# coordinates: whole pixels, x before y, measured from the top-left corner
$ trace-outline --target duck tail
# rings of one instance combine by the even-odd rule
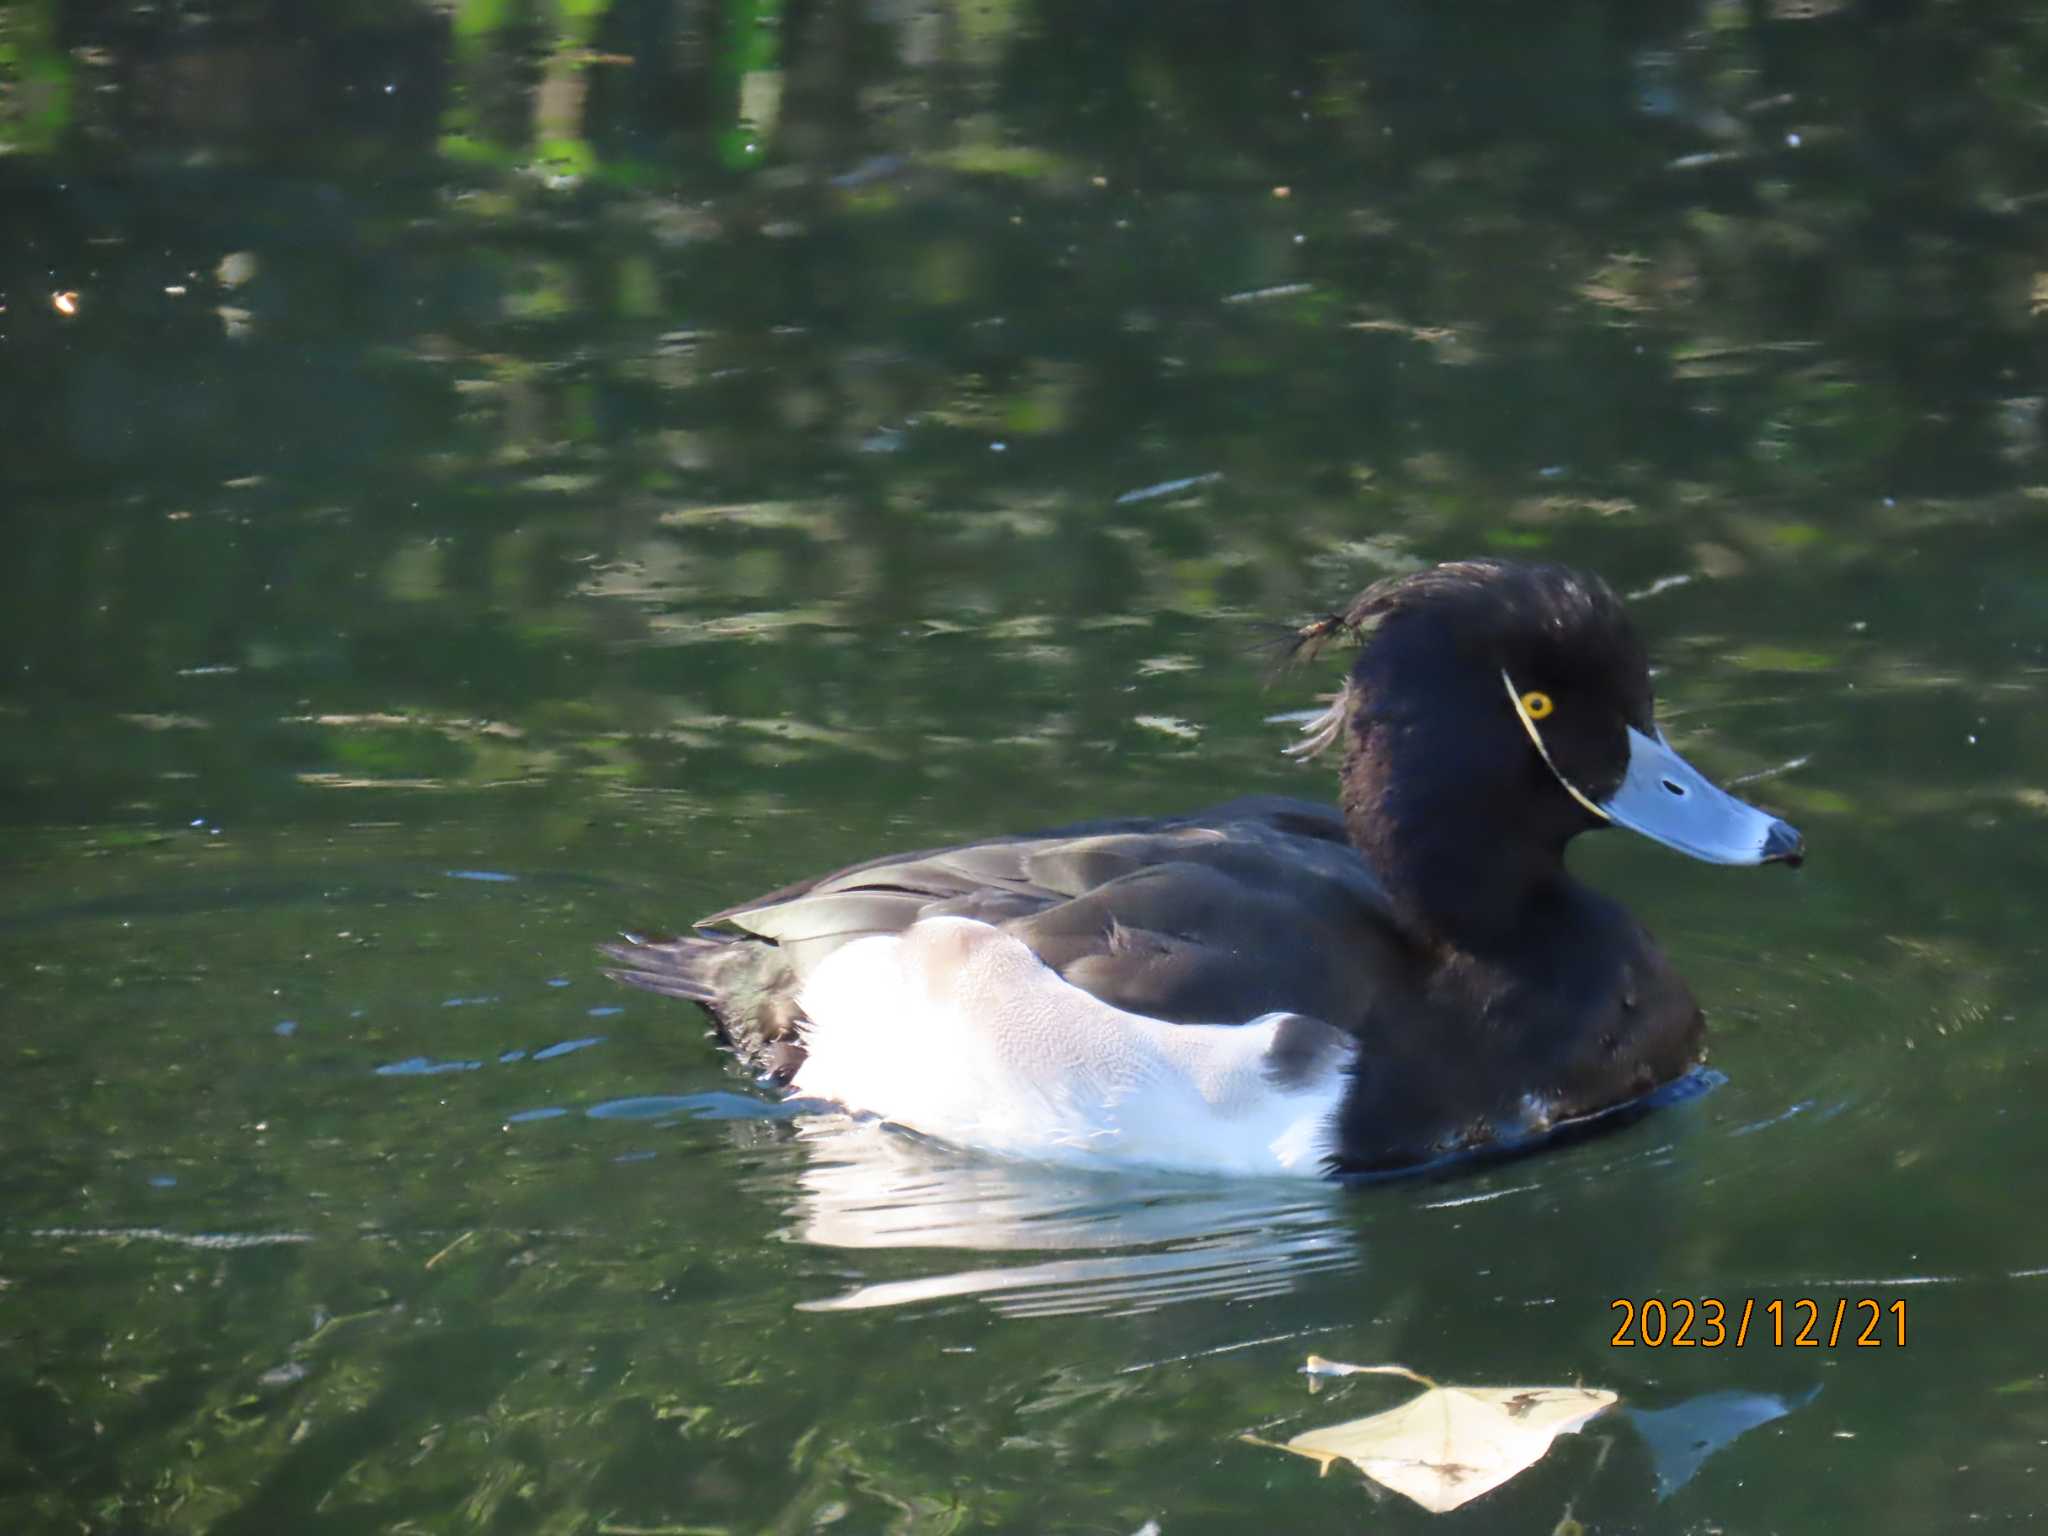
[[[711,1005],[721,1001],[728,989],[720,984],[720,975],[737,941],[731,937],[696,933],[682,937],[660,939],[622,932],[619,942],[600,945],[600,952],[616,964],[603,971],[609,979],[655,993]]]
[[[650,938],[628,933],[599,949],[613,964],[603,970],[608,978],[643,990],[698,1003],[711,1015],[720,1039],[756,1069],[785,1083],[804,1059],[798,1031],[803,1019],[795,1001],[795,978],[775,947],[746,936],[696,932],[679,937]]]

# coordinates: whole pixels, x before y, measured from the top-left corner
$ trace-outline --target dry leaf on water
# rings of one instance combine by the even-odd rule
[[[1445,1387],[1402,1366],[1353,1366],[1310,1356],[1305,1370],[1313,1377],[1356,1374],[1398,1375],[1429,1388],[1400,1407],[1372,1416],[1298,1434],[1283,1445],[1244,1437],[1316,1460],[1324,1474],[1336,1460],[1349,1460],[1368,1477],[1436,1513],[1454,1509],[1499,1486],[1543,1457],[1557,1435],[1573,1432],[1619,1399],[1610,1391],[1570,1387]]]

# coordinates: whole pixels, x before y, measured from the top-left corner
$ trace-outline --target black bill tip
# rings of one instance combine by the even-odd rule
[[[1796,869],[1803,863],[1805,855],[1804,842],[1799,832],[1789,824],[1781,820],[1774,820],[1765,834],[1762,862],[1783,862]]]

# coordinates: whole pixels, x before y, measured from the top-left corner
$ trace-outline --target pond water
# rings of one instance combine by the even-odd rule
[[[2048,1513],[2042,906],[2048,814],[2048,472],[2042,408],[2048,315],[2047,7],[1817,4],[1245,5],[624,0],[141,7],[21,0],[0,7],[0,817],[0,1052],[0,1523],[18,1531],[571,1532],[1380,1529],[1723,1531],[2008,1529]],[[1708,1008],[1717,1088],[1610,1134],[1518,1162],[1357,1190],[999,1164],[834,1116],[793,1114],[719,1058],[694,1010],[605,983],[594,947],[879,851],[1261,792],[1330,795],[1332,773],[1278,755],[1325,676],[1268,677],[1259,640],[1388,572],[1477,551],[1571,560],[1633,593],[1674,742],[1806,832],[1804,870],[1720,871],[1623,838],[1586,839],[1574,862],[1648,921]],[[1368,1375],[1308,1390],[1309,1353],[1476,1385],[1588,1385],[1623,1400],[1504,1487],[1448,1517],[1257,1444],[1397,1405],[1415,1389]],[[1616,1347],[1622,1301],[1752,1307],[1741,1347]],[[1806,1297],[1822,1311],[1818,1346],[1777,1345],[1760,1309]],[[1886,1309],[1880,1344],[1825,1338],[1840,1301]]]

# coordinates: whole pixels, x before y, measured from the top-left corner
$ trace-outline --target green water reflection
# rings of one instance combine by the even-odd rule
[[[151,8],[22,0],[0,6],[0,819],[0,969],[9,1067],[0,1141],[0,1520],[19,1530],[639,1532],[1424,1526],[1432,1516],[1250,1445],[1398,1401],[1370,1379],[1307,1396],[1301,1357],[1404,1362],[1444,1380],[1607,1386],[1628,1404],[1456,1519],[1482,1530],[1940,1530],[2033,1517],[2048,1473],[2039,1125],[2047,470],[2042,457],[2048,194],[2040,169],[2048,10],[2039,4],[1077,5],[644,0]],[[1636,596],[1674,741],[1801,824],[1814,858],[1798,875],[1716,872],[1604,838],[1581,864],[1645,915],[1708,1005],[1723,1088],[1610,1138],[1458,1179],[1345,1193],[1012,1169],[775,1106],[714,1056],[693,1013],[605,986],[591,947],[882,849],[1330,782],[1277,754],[1323,676],[1266,678],[1260,636],[1390,570],[1478,550],[1584,562]],[[1904,1297],[1905,1349],[1613,1349],[1617,1297]]]

